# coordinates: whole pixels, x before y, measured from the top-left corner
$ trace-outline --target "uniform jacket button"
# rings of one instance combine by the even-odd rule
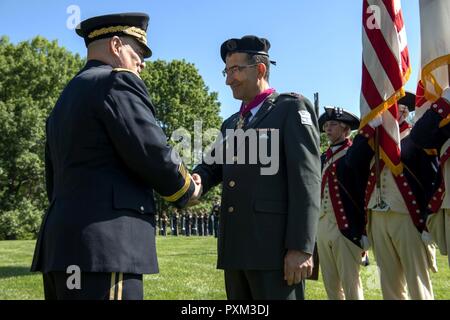
[[[231,180],[230,182],[229,180],[229,187],[233,188],[233,186],[234,188],[236,184],[235,181]]]
[[[235,212],[234,211],[234,207],[232,206],[231,206],[228,208],[228,212],[231,213]]]
[[[141,206],[140,209],[141,212],[144,212],[145,209],[144,206]]]

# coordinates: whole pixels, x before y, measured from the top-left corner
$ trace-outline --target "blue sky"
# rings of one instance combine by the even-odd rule
[[[221,72],[224,66],[219,53],[220,43],[229,38],[252,34],[268,38],[273,46],[270,51],[271,59],[278,61],[271,71],[271,84],[279,92],[298,92],[313,100],[313,92],[320,92],[320,105],[334,105],[343,107],[359,115],[359,103],[361,76],[361,22],[362,0],[280,0],[276,1],[262,0],[258,1],[236,0],[219,1],[209,0],[146,0],[109,1],[103,0],[65,0],[53,1],[49,0],[33,1],[0,0],[0,35],[7,35],[14,44],[41,35],[51,40],[57,39],[59,44],[71,51],[85,56],[84,42],[66,25],[69,18],[68,7],[74,5],[79,7],[82,20],[97,15],[120,12],[142,11],[150,14],[149,44],[153,51],[153,59],[184,59],[195,64],[210,90],[219,92],[222,116],[227,117],[239,109],[239,102],[233,99],[230,89],[225,84]],[[418,0],[403,0],[402,5],[408,40],[408,44],[413,71],[406,88],[415,91],[420,61],[420,34]]]

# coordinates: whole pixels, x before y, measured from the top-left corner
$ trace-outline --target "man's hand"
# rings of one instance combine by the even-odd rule
[[[441,97],[445,99],[446,100],[450,103],[450,87],[448,87],[444,89],[441,95]]]
[[[311,254],[305,253],[301,251],[293,250],[288,250],[284,260],[284,280],[286,280],[289,286],[300,283],[303,280],[311,276],[313,268],[313,258]]]
[[[200,203],[199,198],[201,197],[203,189],[201,182],[201,177],[197,174],[193,174],[191,177],[191,178],[195,185],[195,189],[193,194],[190,199],[187,205],[188,207],[196,205]]]
[[[369,123],[370,126],[375,129],[376,128],[382,124],[382,117],[383,116],[380,115],[376,116],[373,120],[372,119]]]

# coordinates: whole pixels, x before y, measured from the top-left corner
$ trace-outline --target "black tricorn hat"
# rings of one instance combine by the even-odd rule
[[[151,49],[147,45],[147,29],[149,20],[149,16],[144,13],[119,13],[93,17],[83,21],[77,26],[76,33],[80,36],[84,38],[87,47],[92,42],[100,39],[123,35],[131,36],[137,40],[144,50],[144,58],[148,58],[151,57],[152,53]]]
[[[246,35],[240,39],[234,38],[228,40],[224,42],[221,46],[220,52],[222,60],[226,63],[226,58],[229,53],[236,52],[247,53],[253,55],[264,55],[269,57],[268,51],[270,48],[270,43],[267,39],[258,37],[253,35]]]
[[[412,92],[405,91],[405,96],[398,100],[398,104],[401,104],[407,106],[410,112],[415,111],[415,102],[416,98],[415,94],[411,93]]]
[[[324,107],[325,111],[318,119],[320,130],[322,132],[324,132],[323,127],[326,121],[339,121],[344,123],[350,126],[351,130],[355,130],[359,128],[360,122],[359,118],[355,115],[347,111],[342,108],[334,107]]]

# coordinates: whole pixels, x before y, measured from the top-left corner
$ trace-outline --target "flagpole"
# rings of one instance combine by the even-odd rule
[[[317,118],[319,117],[319,111],[320,113],[319,108],[320,108],[319,105],[319,93],[317,92],[315,93],[314,94],[314,105]]]
[[[375,159],[376,179],[376,197],[377,207],[380,208],[382,207],[381,190],[381,179],[380,160],[379,131],[379,127],[376,127],[375,130],[374,148],[375,150]]]

